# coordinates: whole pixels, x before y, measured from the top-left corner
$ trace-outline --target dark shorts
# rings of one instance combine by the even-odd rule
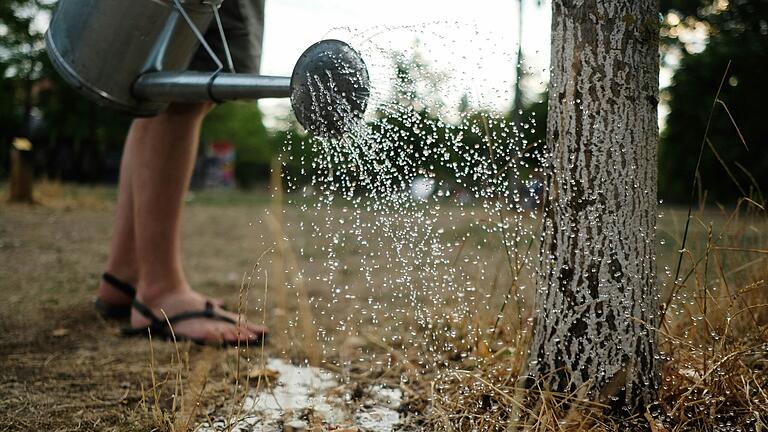
[[[223,0],[219,9],[219,13],[233,62],[235,71],[239,73],[258,73],[260,68],[264,22],[264,12],[265,0]],[[214,19],[205,33],[205,39],[221,61],[224,66],[224,71],[228,71],[225,51]],[[200,46],[194,56],[188,70],[199,71],[211,71],[216,70],[216,65],[203,46]]]

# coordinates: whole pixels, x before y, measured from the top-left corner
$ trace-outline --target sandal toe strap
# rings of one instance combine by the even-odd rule
[[[215,320],[237,325],[237,321],[229,317],[217,313],[213,304],[209,301],[206,302],[205,309],[196,311],[183,312],[172,316],[167,319],[161,319],[146,306],[134,299],[132,306],[136,310],[142,315],[150,321],[150,324],[141,328],[132,328],[124,329],[123,333],[128,335],[145,334],[148,329],[153,334],[170,336],[173,325],[179,322],[192,319],[206,319]]]
[[[215,311],[213,303],[209,301],[206,301],[206,305],[204,310],[196,311],[183,312],[168,318],[168,322],[172,325],[182,321],[201,318],[226,322],[232,324],[237,324],[237,321],[229,317],[220,314]]]

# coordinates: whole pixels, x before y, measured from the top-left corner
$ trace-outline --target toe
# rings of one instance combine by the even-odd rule
[[[259,335],[267,333],[267,328],[263,326],[261,326],[249,323],[247,326],[248,330],[253,333]]]
[[[252,326],[250,330],[258,336],[262,336],[268,333],[268,328],[263,326]]]
[[[230,341],[235,343],[239,342],[244,345],[248,340],[248,332],[244,329],[240,329],[234,328],[230,330]]]
[[[205,340],[209,342],[214,344],[218,344],[222,343],[226,341],[226,332],[218,326],[212,326],[207,330]]]

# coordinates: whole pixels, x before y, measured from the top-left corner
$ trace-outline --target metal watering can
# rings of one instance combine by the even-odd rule
[[[60,0],[46,35],[47,52],[57,70],[66,81],[81,93],[97,102],[136,116],[152,116],[164,110],[170,102],[221,101],[242,99],[277,98],[289,97],[295,114],[301,125],[312,134],[325,137],[337,137],[348,131],[352,124],[362,118],[370,92],[368,71],[362,57],[346,43],[336,40],[323,40],[309,47],[299,58],[290,77],[267,76],[234,72],[218,12],[222,0]],[[227,56],[228,71],[206,42],[200,29],[206,29],[215,18]],[[211,72],[185,71],[200,43],[217,64],[218,70]]]

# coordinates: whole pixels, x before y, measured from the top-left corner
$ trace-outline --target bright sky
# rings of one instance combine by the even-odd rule
[[[518,4],[516,0],[475,0],[470,2],[453,0],[399,0],[375,1],[347,0],[267,0],[262,66],[262,74],[289,76],[298,57],[311,44],[324,38],[337,38],[348,42],[361,52],[369,68],[375,91],[382,91],[388,84],[391,60],[385,52],[392,50],[410,50],[416,39],[420,40],[420,51],[433,68],[447,73],[450,77],[444,88],[443,99],[450,102],[458,101],[462,94],[468,93],[473,105],[501,109],[507,108],[511,102],[516,60]],[[523,48],[529,73],[545,76],[549,61],[550,6],[547,1],[538,7],[538,0],[522,0],[524,4]],[[287,101],[264,100],[259,103],[267,117],[287,113]],[[543,80],[535,78],[534,87]]]

